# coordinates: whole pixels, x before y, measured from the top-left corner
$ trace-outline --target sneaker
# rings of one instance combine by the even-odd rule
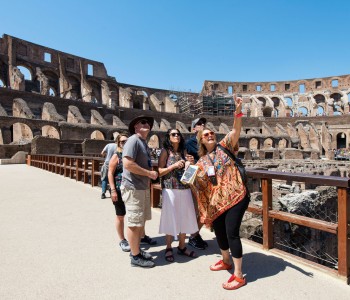
[[[147,260],[142,257],[137,256],[136,258],[133,256],[131,256],[131,266],[136,266],[146,268],[152,268],[156,265],[155,264],[153,261],[149,260]]]
[[[196,237],[190,237],[189,240],[188,244],[193,247],[200,250],[205,250],[205,246],[203,242],[202,243],[203,239],[201,242],[201,237],[199,240],[198,237],[199,235],[194,236]]]
[[[101,198],[101,199],[105,199],[106,197],[105,193],[102,193]]]
[[[119,244],[119,245],[122,250],[122,251],[126,252],[130,252],[130,246],[127,240],[125,239],[123,239]]]
[[[196,237],[197,239],[197,240],[201,242],[204,246],[204,247],[208,247],[208,243],[202,239],[201,235],[199,234],[198,233]]]
[[[151,254],[147,252],[140,249],[140,255],[146,260],[153,260],[153,258]],[[132,257],[132,255],[130,252],[130,257]]]
[[[157,241],[153,240],[153,239],[146,235],[142,238],[141,239],[141,244],[143,244],[156,245],[157,243]]]

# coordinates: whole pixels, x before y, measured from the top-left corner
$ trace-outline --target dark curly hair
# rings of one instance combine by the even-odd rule
[[[172,144],[170,140],[170,135],[171,131],[176,130],[178,134],[179,132],[180,137],[180,141],[179,145],[178,152],[180,152],[183,157],[184,155],[185,146],[185,142],[184,138],[181,133],[178,129],[169,129],[166,134],[165,137],[165,141],[164,139],[163,145],[164,149],[168,151],[174,151]]]

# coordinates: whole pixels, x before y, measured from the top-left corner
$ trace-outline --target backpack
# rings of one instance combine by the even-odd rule
[[[218,147],[227,154],[234,163],[236,166],[241,176],[242,180],[247,192],[247,196],[250,197],[250,193],[247,186],[247,182],[248,178],[245,167],[244,166],[241,160],[238,158],[232,153],[221,145],[219,144],[217,144]]]

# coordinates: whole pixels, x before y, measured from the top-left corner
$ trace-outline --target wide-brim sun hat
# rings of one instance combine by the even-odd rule
[[[202,122],[200,123],[206,124],[207,121],[206,118],[205,118],[201,117],[203,118],[198,118],[192,121],[191,125],[191,129],[192,129],[198,124],[196,123]]]
[[[152,129],[154,121],[154,118],[149,116],[142,116],[142,115],[133,119],[129,124],[129,130],[130,134],[135,134],[135,130],[134,126],[139,122],[142,120],[147,120],[147,121],[150,126],[150,130]]]

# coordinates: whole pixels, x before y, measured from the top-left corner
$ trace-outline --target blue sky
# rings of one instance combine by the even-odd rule
[[[65,0],[55,1],[50,0],[12,1],[0,0],[1,9],[0,34],[6,33],[41,45],[105,63],[109,76],[114,76],[118,81],[138,85],[168,89],[200,91],[204,80],[241,81],[272,81],[302,79],[350,74],[350,44],[349,31],[350,1],[330,0],[226,0],[184,0],[170,1],[166,0],[142,1],[131,0],[69,1]]]

